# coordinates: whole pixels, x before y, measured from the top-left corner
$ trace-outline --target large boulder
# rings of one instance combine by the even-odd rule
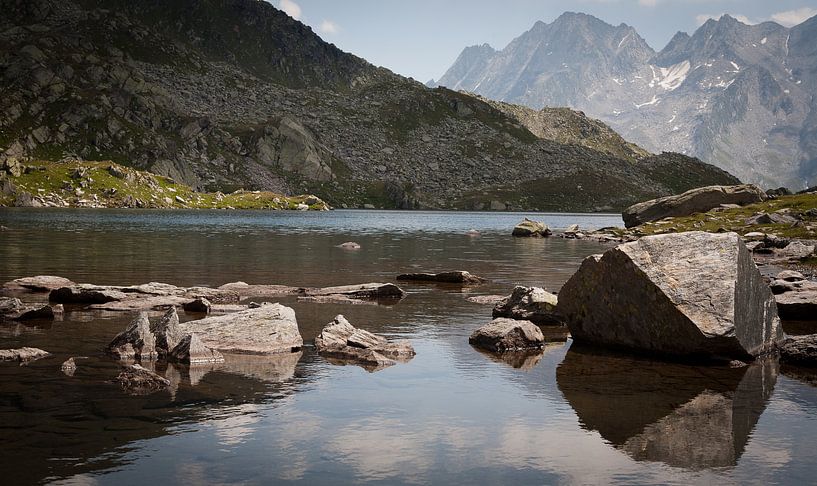
[[[510,295],[506,297],[495,306],[492,314],[493,318],[501,317],[520,320],[527,320],[538,324],[547,325],[562,324],[563,320],[557,311],[557,296],[548,292],[541,288],[517,286]]]
[[[247,354],[273,354],[294,352],[303,347],[303,340],[299,331],[294,309],[278,304],[268,304],[231,314],[190,321],[180,324],[179,329],[185,334],[196,333],[204,346],[226,353]]]
[[[696,213],[705,212],[725,204],[731,204],[744,205],[764,201],[767,197],[764,191],[757,186],[749,184],[745,185],[725,186],[711,186],[693,189],[682,194],[664,197],[636,204],[624,210],[622,216],[626,227],[628,228],[652,221],[656,221],[668,217],[687,216]]]
[[[157,359],[159,355],[156,348],[156,338],[151,328],[147,313],[141,311],[137,317],[133,320],[126,330],[117,335],[105,349],[106,353],[120,360],[152,361]]]
[[[316,350],[323,356],[343,361],[350,361],[377,368],[381,368],[412,359],[415,354],[414,349],[408,341],[389,342],[386,338],[362,329],[355,328],[343,315],[337,315],[334,320],[325,326],[319,335],[315,339]]]
[[[498,318],[472,332],[468,342],[475,346],[495,352],[501,352],[516,351],[542,348],[545,344],[545,339],[541,330],[530,321],[518,320],[503,318]]]
[[[525,218],[524,220],[515,226],[512,232],[512,236],[519,237],[546,237],[552,234],[548,226],[542,223]]]
[[[746,359],[770,351],[783,336],[773,295],[762,277],[740,237],[736,233],[717,234],[690,232],[651,236],[608,250],[603,256],[595,255],[587,258],[560,291],[558,310],[565,319],[576,342],[593,343],[664,355]]]

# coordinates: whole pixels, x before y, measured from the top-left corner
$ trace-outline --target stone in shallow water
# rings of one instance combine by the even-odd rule
[[[0,361],[16,361],[24,363],[48,357],[52,354],[38,348],[26,347],[14,349],[6,349],[0,350]]]
[[[545,343],[544,335],[540,329],[530,321],[502,318],[498,318],[472,332],[468,342],[475,346],[495,352],[503,352],[536,349],[542,348]]]
[[[199,298],[182,305],[185,312],[209,314],[212,309],[212,305],[208,299],[204,298]]]
[[[378,369],[412,359],[415,354],[414,349],[408,341],[389,342],[386,338],[362,329],[356,328],[348,322],[343,315],[337,315],[334,320],[325,326],[315,341],[316,350],[323,356],[343,361],[355,362]]]
[[[493,308],[492,318],[502,317],[520,320],[527,320],[539,324],[561,324],[563,321],[557,310],[558,297],[541,288],[516,286],[510,295],[506,297]]]
[[[524,220],[515,226],[512,232],[512,236],[519,237],[546,237],[552,234],[548,226],[542,223],[525,218]]]
[[[146,312],[140,312],[137,317],[133,320],[126,330],[117,335],[106,348],[107,353],[117,359],[122,360],[151,361],[158,358],[158,353],[156,347],[156,338],[151,329],[151,325]]]
[[[789,336],[780,346],[780,356],[781,362],[799,366],[817,367],[817,334],[800,336]]]
[[[739,236],[733,233],[721,234],[690,232],[645,237],[609,250],[605,254],[588,257],[560,291],[558,310],[565,318],[575,341],[623,348],[664,355],[746,359],[770,351],[783,336],[774,298]]]
[[[4,288],[15,289],[21,288],[36,292],[48,292],[57,288],[75,285],[75,283],[66,278],[55,276],[49,276],[39,275],[41,276],[25,277],[13,280],[4,284]]]
[[[193,333],[185,336],[171,352],[168,358],[172,361],[191,364],[208,363],[216,363],[225,361],[223,355],[217,351],[209,348],[202,343],[197,334]]]
[[[150,332],[155,336],[155,347],[159,357],[165,357],[180,343],[185,336],[179,328],[179,318],[175,307],[171,307],[158,321],[150,325]]]
[[[61,370],[65,375],[70,377],[75,374],[77,368],[76,363],[73,357],[71,357],[64,361],[61,366]]]
[[[126,366],[114,380],[127,392],[136,395],[146,395],[166,389],[170,386],[171,382],[165,378],[137,364]]]
[[[196,333],[206,347],[226,353],[267,354],[290,353],[299,350],[303,345],[303,340],[299,331],[294,309],[278,304],[265,304],[260,307],[226,315],[209,317],[180,324],[179,329],[186,334]]]
[[[473,285],[482,283],[486,281],[485,279],[472,274],[467,271],[448,271],[450,272],[432,273],[418,273],[402,274],[397,276],[397,280],[409,281],[430,282],[464,284],[469,284]]]

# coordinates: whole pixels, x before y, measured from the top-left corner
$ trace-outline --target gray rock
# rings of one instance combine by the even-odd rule
[[[655,221],[670,217],[686,216],[696,213],[706,212],[723,204],[735,204],[744,205],[763,201],[768,197],[758,186],[748,185],[724,186],[710,186],[691,190],[679,195],[669,196],[636,204],[624,210],[622,214],[627,229],[651,221]]]
[[[224,361],[224,356],[217,351],[207,347],[201,341],[197,334],[193,333],[184,337],[173,349],[170,353],[168,359],[171,361],[191,364],[206,363],[218,363]]]
[[[355,242],[344,242],[336,247],[348,250],[357,250],[361,249],[361,245]]]
[[[39,275],[38,276],[19,278],[5,283],[2,287],[9,289],[24,289],[36,292],[48,292],[63,287],[75,285],[75,283],[64,277]]]
[[[537,324],[562,324],[563,320],[557,309],[558,297],[541,288],[516,286],[510,295],[506,297],[495,306],[492,313],[493,318],[503,317],[512,319],[532,321]]]
[[[15,361],[25,363],[51,356],[51,354],[39,348],[27,347],[21,347],[23,348],[11,349],[0,349],[0,361]]]
[[[801,273],[796,271],[790,270],[784,270],[779,273],[776,278],[788,282],[796,282],[805,280],[805,276]]]
[[[186,334],[196,333],[206,347],[226,353],[262,354],[293,353],[303,347],[303,340],[299,331],[294,309],[278,304],[267,304],[260,307],[222,316],[214,316],[199,320],[190,321],[180,324],[180,330]]]
[[[451,272],[433,273],[420,273],[402,274],[397,276],[397,280],[446,283],[465,284],[480,284],[485,282],[485,279],[471,274],[466,271],[449,271]]]
[[[787,320],[810,321],[817,321],[817,282],[805,280],[791,282],[784,280],[774,280],[770,286],[771,290],[775,295],[778,313],[781,319]]]
[[[52,290],[49,295],[49,301],[57,303],[68,304],[97,304],[123,300],[129,298],[126,294],[120,290],[116,290],[110,287],[98,286],[87,284],[79,284],[75,285],[63,287]]]
[[[185,312],[210,314],[212,308],[212,304],[205,298],[199,298],[182,305]]]
[[[62,363],[61,367],[61,371],[67,376],[72,376],[75,374],[77,367],[73,356]]]
[[[779,345],[780,361],[784,363],[800,366],[817,367],[817,334],[797,336],[791,336]]]
[[[551,232],[547,225],[542,223],[525,218],[524,220],[515,226],[512,232],[512,236],[519,237],[546,237],[551,235]]]
[[[150,332],[155,336],[155,348],[159,357],[166,357],[183,340],[185,336],[179,328],[179,318],[175,307],[171,307],[159,320],[150,324]]]
[[[357,329],[348,322],[343,315],[337,315],[335,319],[324,327],[319,336],[315,338],[315,345],[317,352],[323,356],[343,361],[350,361],[379,369],[400,362],[406,362],[414,358],[415,352],[409,341],[390,342],[385,338],[362,329]]]
[[[344,286],[328,287],[313,289],[304,289],[304,295],[308,297],[333,296],[343,296],[352,299],[368,300],[391,299],[402,299],[405,295],[405,291],[396,285],[389,283],[367,283],[369,284],[350,285]]]
[[[106,353],[117,359],[121,360],[152,361],[158,359],[158,353],[156,347],[156,337],[151,331],[151,326],[146,312],[140,312],[137,317],[133,320],[126,330],[114,337],[110,344],[105,349]]]
[[[542,331],[530,321],[501,318],[496,319],[474,331],[469,338],[469,344],[494,352],[516,351],[530,349],[538,349],[544,347],[545,341]]]
[[[168,388],[172,384],[169,380],[137,364],[126,366],[119,374],[114,381],[120,385],[126,392],[136,395],[148,395]]]
[[[13,207],[41,207],[42,205],[35,199],[34,199],[30,193],[23,191],[18,193],[13,203]]]
[[[588,257],[560,291],[558,310],[565,318],[575,341],[625,348],[662,355],[747,359],[769,351],[783,337],[774,298],[739,236],[733,233],[717,234],[691,232],[644,237],[635,242],[623,244],[600,255]]]
[[[40,319],[54,319],[54,310],[48,305],[27,305],[16,298],[0,297],[0,319],[22,321]]]

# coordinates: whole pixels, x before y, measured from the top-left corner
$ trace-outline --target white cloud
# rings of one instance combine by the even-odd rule
[[[280,5],[280,9],[294,19],[299,20],[301,16],[302,12],[301,8],[298,4],[291,0],[281,0]]]
[[[771,16],[771,20],[772,20],[784,26],[789,27],[797,25],[814,16],[817,15],[817,9],[809,7],[803,7],[798,9],[780,12],[776,13]]]
[[[707,21],[711,19],[716,20],[720,19],[725,13],[721,13],[719,14],[700,14],[696,16],[696,21],[698,25],[703,25]],[[753,25],[759,23],[750,19],[746,16],[741,14],[732,14],[728,14],[742,23],[749,25]]]
[[[337,34],[340,30],[340,26],[334,22],[330,20],[324,19],[318,28],[318,31],[323,34]]]
[[[657,0],[638,0],[639,5],[643,6],[652,7],[656,6],[657,2]]]

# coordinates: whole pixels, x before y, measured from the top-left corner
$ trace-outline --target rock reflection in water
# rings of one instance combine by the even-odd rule
[[[598,431],[603,438],[638,461],[657,461],[673,466],[695,470],[736,465],[747,444],[750,436],[772,393],[778,373],[778,363],[768,358],[743,368],[705,367],[661,362],[615,355],[609,355],[583,349],[571,349],[557,369],[557,385],[576,413],[584,429]]]

